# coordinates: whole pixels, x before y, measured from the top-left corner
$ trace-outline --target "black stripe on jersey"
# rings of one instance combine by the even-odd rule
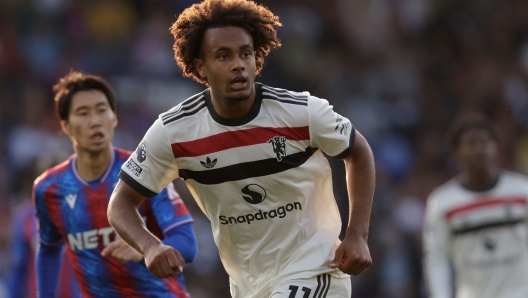
[[[350,134],[349,145],[347,149],[346,149],[341,153],[333,157],[340,159],[343,159],[347,157],[351,152],[353,149],[355,142],[355,138],[356,130],[354,126],[352,125],[351,133]]]
[[[489,228],[504,226],[513,225],[517,224],[522,223],[525,221],[522,217],[521,219],[513,219],[501,221],[490,222],[484,223],[477,225],[468,227],[464,227],[452,230],[452,234],[458,235],[477,231]]]
[[[317,287],[315,292],[313,298],[317,298],[317,293],[318,295],[321,285],[321,275],[317,276]]]
[[[327,294],[331,285],[331,276],[327,274],[324,274],[327,276],[328,280],[328,284],[325,291],[324,292],[323,296],[321,297],[326,298],[327,296]]]
[[[165,124],[169,123],[173,121],[173,117],[180,115],[183,113],[188,112],[198,105],[204,102],[204,96],[203,92],[199,94],[198,94],[187,100],[182,103],[179,110],[163,115],[162,118],[163,123]]]
[[[185,169],[179,169],[179,176],[186,180],[188,179],[192,179],[201,184],[208,185],[241,180],[249,178],[269,175],[281,172],[298,167],[305,163],[318,149],[309,147],[304,152],[300,152],[283,157],[281,162],[278,162],[276,158],[265,159],[256,161],[241,163],[221,168],[201,171],[196,171]]]
[[[199,92],[201,93],[196,94],[189,98],[183,101],[180,105],[181,108],[180,109],[166,114],[162,116],[162,119],[165,120],[165,119],[170,117],[173,116],[181,111],[181,109],[185,109],[188,105],[191,105],[197,101],[199,101],[198,99],[202,96],[204,96],[204,92]]]
[[[263,93],[263,99],[269,99],[281,102],[286,103],[297,105],[300,105],[307,106],[307,103],[304,103],[296,101],[283,99],[275,97],[270,96]]]
[[[146,197],[150,198],[158,194],[150,190],[142,185],[129,175],[125,172],[122,169],[118,175],[120,179],[124,181],[124,182],[135,190],[142,195]]]
[[[201,100],[197,100],[190,105],[183,107],[185,106],[180,107],[180,109],[179,110],[163,116],[161,120],[166,121],[173,117],[178,115],[184,112],[192,110],[192,109],[202,102]]]
[[[200,101],[197,103],[195,104],[201,103],[200,107],[199,105],[195,110],[187,112],[181,113],[172,118],[166,120],[163,122],[165,126],[166,125],[179,119],[183,118],[187,116],[193,115],[197,113],[207,106],[208,105],[204,102]]]
[[[323,282],[320,294],[319,294],[318,298],[322,298],[327,286],[326,274],[323,274],[322,277],[322,282]]]
[[[201,93],[199,93],[185,100],[180,104],[180,108],[177,110],[166,114],[162,116],[161,117],[162,120],[166,120],[166,119],[171,117],[179,113],[183,109],[184,109],[189,105],[191,105],[197,101],[200,101],[196,99],[199,99],[203,94]]]
[[[297,97],[290,94],[277,94],[271,91],[267,90],[263,90],[262,94],[263,98],[268,99],[270,99],[285,103],[300,105],[307,106],[307,98],[305,97]]]
[[[262,85],[262,91],[270,93],[276,96],[277,97],[285,97],[296,100],[300,101],[307,102],[307,96],[303,94],[301,95],[295,95],[290,92],[286,90],[281,89],[277,89]]]

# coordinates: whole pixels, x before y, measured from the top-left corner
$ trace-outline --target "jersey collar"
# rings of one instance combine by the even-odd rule
[[[210,95],[210,89],[207,89],[205,93],[205,98],[208,110],[212,118],[218,123],[227,126],[240,126],[248,123],[257,117],[259,113],[261,107],[262,99],[261,84],[254,82],[255,90],[255,103],[251,110],[245,115],[241,117],[237,118],[225,118],[219,115],[216,111],[212,103]]]
[[[90,186],[90,184],[81,177],[78,172],[75,165],[77,156],[78,155],[74,154],[71,160],[71,167],[75,177],[76,177],[79,182],[86,186]],[[115,159],[115,148],[112,148],[111,155],[111,160],[109,165],[99,182],[99,183],[104,182],[106,178],[107,178],[113,167]]]

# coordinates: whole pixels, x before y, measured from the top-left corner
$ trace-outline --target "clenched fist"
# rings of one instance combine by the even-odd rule
[[[183,266],[185,263],[180,253],[175,249],[173,247],[162,244],[156,244],[158,245],[152,246],[145,250],[145,262],[147,267],[155,276],[159,278],[163,278],[176,275],[183,271]]]
[[[328,266],[331,268],[339,268],[342,272],[356,276],[364,271],[372,264],[372,260],[370,254],[366,238],[361,236],[349,236],[351,237],[346,237],[336,250],[334,261]]]

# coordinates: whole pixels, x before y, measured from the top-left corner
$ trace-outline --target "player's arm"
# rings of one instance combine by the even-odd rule
[[[109,221],[121,238],[144,256],[147,267],[154,275],[161,278],[176,275],[183,270],[184,261],[179,252],[172,247],[165,244],[148,230],[137,209],[147,196],[151,198],[158,194],[174,179],[178,177],[178,169],[173,154],[170,141],[161,118],[158,118],[149,129],[140,145],[123,166],[119,175],[120,179],[110,199],[107,213]]]
[[[36,209],[38,222],[40,243],[37,248],[36,259],[36,265],[37,289],[39,298],[55,297],[57,291],[57,287],[60,275],[64,245],[64,240],[52,220],[44,201],[44,191],[41,185],[36,184],[33,190],[33,197]]]
[[[122,239],[138,251],[143,254],[147,268],[156,276],[160,278],[173,276],[183,271],[183,266],[185,263],[180,253],[171,246],[164,245],[162,241],[150,232],[147,228],[139,213],[138,208],[145,199],[145,196],[141,194],[124,182],[121,179],[116,186],[110,200],[108,208],[108,218],[110,223]]]
[[[23,229],[24,225],[24,217],[22,217],[20,212],[16,212],[13,218],[13,233],[12,231],[13,239],[11,248],[12,260],[11,270],[7,273],[8,281],[7,285],[8,289],[9,297],[20,297],[27,281],[29,273],[27,269],[27,264],[33,256],[30,255],[29,243],[25,241]]]
[[[197,241],[193,227],[193,219],[181,198],[175,188],[172,182],[165,187],[162,192],[148,200],[152,213],[159,228],[163,234],[162,242],[167,245],[174,247],[182,256],[185,262],[192,262],[196,256],[198,250],[197,245]]]
[[[345,161],[346,176],[349,199],[349,223],[344,241],[337,248],[334,259],[329,268],[338,268],[346,273],[356,275],[365,270],[372,262],[367,242],[370,215],[375,182],[374,158],[371,149],[364,137],[359,133],[348,119],[334,112],[332,106],[325,100],[314,97],[308,97],[309,130],[311,146],[322,150],[329,155]]]
[[[370,147],[365,139],[360,133],[356,131],[355,136],[354,146],[350,153],[344,158],[349,201],[349,223],[344,240],[338,248],[334,259],[330,266],[332,268],[338,268],[347,274],[357,275],[362,272],[371,265],[372,261],[367,242],[368,237],[370,216],[375,184],[375,172],[373,155]]]
[[[448,298],[452,297],[453,286],[452,281],[451,265],[448,254],[449,236],[449,231],[445,217],[440,212],[436,201],[429,199],[427,204],[424,222],[423,239],[423,248],[424,254],[423,259],[423,263],[425,279],[430,298]]]

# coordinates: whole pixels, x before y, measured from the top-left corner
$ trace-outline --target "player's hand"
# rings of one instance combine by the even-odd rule
[[[157,278],[163,278],[176,275],[183,271],[183,266],[185,263],[181,255],[177,250],[170,246],[162,244],[157,244],[159,245],[152,246],[145,250],[145,261],[146,265],[150,272],[154,274]]]
[[[121,239],[112,242],[107,246],[103,250],[101,254],[104,257],[110,256],[116,259],[123,264],[125,264],[130,261],[139,262],[143,259],[143,255],[131,246]]]
[[[356,235],[352,235],[346,237],[336,250],[335,258],[329,266],[331,268],[339,268],[342,272],[356,276],[368,268],[372,263],[372,261],[369,250],[366,237]]]

